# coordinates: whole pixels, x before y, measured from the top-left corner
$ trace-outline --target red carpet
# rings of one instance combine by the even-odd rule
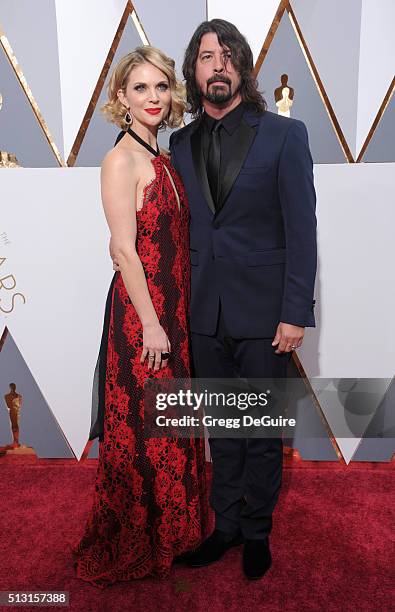
[[[150,579],[118,584],[102,592],[74,577],[69,544],[81,530],[89,507],[96,466],[95,459],[79,463],[60,460],[44,460],[28,463],[2,460],[0,476],[1,521],[0,544],[1,549],[0,590],[68,590],[70,594],[70,610],[84,612],[173,610],[178,611],[242,611],[250,609],[273,611],[374,611],[391,609],[390,586],[394,564],[392,534],[394,501],[393,471],[389,465],[320,466],[285,468],[282,492],[275,513],[271,544],[274,565],[262,580],[250,582],[244,579],[240,565],[241,549],[230,550],[220,562],[209,567],[195,570],[176,566],[168,580],[161,582]],[[54,609],[41,607],[24,607],[25,610]]]

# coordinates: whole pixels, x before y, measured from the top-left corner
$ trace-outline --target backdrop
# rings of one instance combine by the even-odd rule
[[[395,131],[394,60],[391,31],[395,18],[394,0],[255,0],[183,0],[161,3],[154,0],[107,0],[0,0],[0,145],[2,166],[18,164],[19,168],[0,168],[0,447],[12,441],[9,417],[3,397],[12,381],[23,396],[21,419],[21,442],[33,448],[39,457],[80,457],[86,445],[90,422],[90,401],[93,373],[99,346],[106,294],[113,271],[108,252],[109,235],[102,210],[99,188],[99,166],[106,151],[113,146],[118,129],[101,118],[100,107],[106,98],[106,86],[111,70],[120,58],[139,44],[153,44],[174,57],[180,77],[184,50],[196,26],[207,18],[219,17],[232,21],[245,34],[253,50],[257,77],[270,111],[278,112],[274,95],[284,73],[295,94],[290,115],[306,122],[313,157],[317,202],[319,260],[315,291],[317,328],[307,330],[305,341],[294,360],[295,373],[306,378],[309,394],[300,403],[301,418],[315,434],[309,441],[301,434],[291,442],[305,459],[389,461],[394,451],[394,439],[387,435],[394,426],[394,400],[386,391],[393,377],[395,346],[393,262]],[[345,436],[347,416],[339,393],[335,402],[313,384],[314,377],[378,379],[383,399],[366,421],[366,434]],[[160,143],[167,145],[169,133],[162,134]],[[97,454],[97,441],[90,454]]]

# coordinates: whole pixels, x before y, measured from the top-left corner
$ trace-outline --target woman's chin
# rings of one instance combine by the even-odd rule
[[[163,120],[162,117],[163,117],[162,113],[158,115],[150,116],[147,112],[147,116],[141,118],[141,123],[142,123],[147,126],[152,127],[159,127]]]

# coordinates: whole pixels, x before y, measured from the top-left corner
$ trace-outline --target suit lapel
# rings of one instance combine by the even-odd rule
[[[201,139],[201,121],[199,121],[190,137],[191,148],[193,161],[196,175],[206,201],[211,210],[215,215],[215,206],[212,198],[207,176],[206,168],[204,160]]]
[[[238,146],[228,164],[226,170],[225,175],[220,188],[219,205],[218,211],[215,210],[215,206],[212,198],[207,176],[206,167],[204,159],[201,138],[201,123],[202,119],[196,123],[190,137],[191,150],[195,173],[207,204],[214,215],[218,215],[224,204],[242,167],[249,150],[254,140],[260,120],[258,116],[247,111],[244,115],[239,127],[237,129],[237,140]]]
[[[219,208],[217,214],[220,212],[239,173],[254,139],[256,134],[256,127],[260,121],[255,116],[248,113],[245,113],[241,122],[236,131],[237,139],[237,147],[234,152],[227,165],[224,178],[221,185],[219,201]]]

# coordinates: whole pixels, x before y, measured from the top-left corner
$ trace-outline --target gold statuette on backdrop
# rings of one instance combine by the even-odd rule
[[[278,114],[283,116],[290,117],[290,109],[293,103],[294,95],[294,89],[288,85],[288,75],[284,73],[281,77],[281,86],[275,89],[274,95],[277,108],[278,108]]]
[[[20,167],[20,165],[15,155],[2,151],[0,151],[0,168],[13,168]]]
[[[4,151],[0,150],[0,168],[11,168],[20,167],[20,165],[15,155]],[[1,93],[0,94],[0,110],[1,112],[3,101],[3,97]]]
[[[4,446],[0,446],[0,457],[7,455],[35,455],[35,451],[34,448],[20,443],[19,439],[20,429],[21,409],[22,411],[23,396],[17,392],[16,385],[15,383],[9,383],[9,392],[4,397],[5,404],[8,414],[11,428],[12,438],[13,438],[12,442]]]

